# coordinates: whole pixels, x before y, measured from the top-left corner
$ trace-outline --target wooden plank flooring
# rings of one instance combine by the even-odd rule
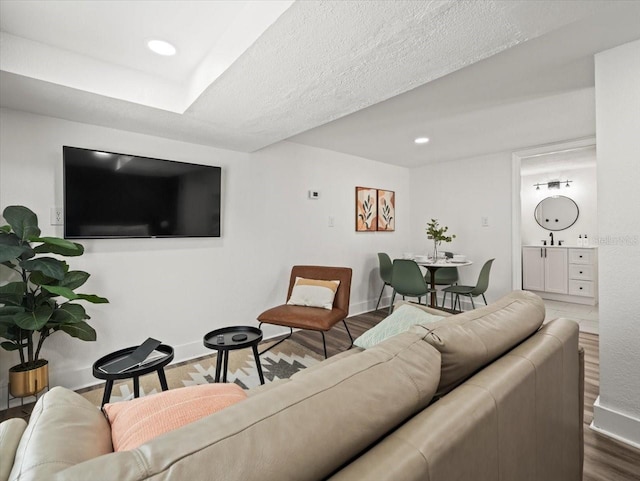
[[[640,450],[600,434],[589,428],[593,418],[593,405],[599,393],[599,335],[580,333],[580,344],[585,348],[585,395],[584,418],[585,428],[584,433],[585,455],[583,481],[640,481]]]
[[[634,448],[593,431],[589,426],[593,418],[593,404],[599,394],[599,335],[580,333],[580,344],[585,348],[585,392],[584,415],[584,441],[585,453],[583,481],[640,481],[640,450]],[[347,322],[352,335],[355,338],[379,322],[387,316],[386,308],[349,318]],[[328,352],[330,356],[347,349],[349,345],[349,339],[343,325],[339,324],[326,334]],[[293,334],[292,339],[319,354],[323,352],[321,335],[317,332],[300,331]]]

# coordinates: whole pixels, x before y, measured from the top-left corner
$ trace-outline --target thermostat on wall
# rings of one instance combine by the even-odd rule
[[[320,191],[310,190],[309,189],[308,194],[309,199],[319,199],[320,197]]]

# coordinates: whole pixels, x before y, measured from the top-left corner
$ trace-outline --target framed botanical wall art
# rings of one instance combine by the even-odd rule
[[[377,230],[377,189],[365,187],[356,187],[356,231],[360,232]]]
[[[395,231],[395,192],[392,191],[377,189],[377,208],[378,212],[377,229],[379,231]]]

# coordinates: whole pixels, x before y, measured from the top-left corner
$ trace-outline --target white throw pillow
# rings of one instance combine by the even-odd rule
[[[354,345],[361,348],[366,349],[370,348],[383,341],[396,335],[407,331],[414,325],[419,324],[423,325],[442,320],[444,316],[437,316],[426,312],[419,308],[407,304],[403,304],[390,315],[355,340]]]
[[[315,307],[332,310],[335,294],[341,281],[335,280],[328,281],[326,280],[318,280],[296,277],[296,281],[287,304],[291,305]]]

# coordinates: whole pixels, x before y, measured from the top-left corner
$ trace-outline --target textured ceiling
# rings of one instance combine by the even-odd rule
[[[498,152],[595,135],[594,53],[640,38],[640,2],[612,3],[605,10],[503,51],[491,57],[365,109],[292,137],[292,141],[409,167]],[[420,136],[430,137],[430,143],[423,145],[414,144],[413,139]]]
[[[241,151],[253,151],[284,139],[407,166],[482,152],[532,144],[593,133],[593,53],[640,37],[640,2],[592,1],[315,1],[278,2],[272,21],[260,23],[244,41],[246,51],[240,55],[227,43],[226,71],[217,75],[199,77],[206,85],[200,95],[175,94],[175,83],[183,85],[188,72],[203,68],[197,57],[215,63],[216,55],[226,56],[221,38],[231,30],[204,33],[202,28],[185,29],[184,25],[201,22],[214,2],[18,2],[0,1],[0,104],[4,107]],[[130,39],[131,50],[139,48],[140,39],[159,37],[172,39],[166,25],[162,36],[155,31],[152,13],[159,4],[181,9],[175,23],[194,48],[191,57],[179,60],[184,65],[164,71],[156,58],[146,61],[143,56],[114,55],[110,45],[121,45],[122,36]],[[38,28],[46,14],[41,5],[57,4],[55,29]],[[104,22],[77,5],[107,4]],[[85,85],[69,82],[67,69],[82,66]],[[250,24],[251,12],[228,9],[235,22]],[[423,150],[415,150],[412,137],[425,134],[433,139]],[[102,75],[109,66],[132,74],[109,78]],[[128,19],[111,32],[105,25],[119,15]],[[249,9],[271,2],[245,2]],[[540,135],[534,135],[541,118],[545,120]],[[54,38],[56,29],[64,31],[63,38]],[[111,89],[107,95],[99,91],[106,86]]]

